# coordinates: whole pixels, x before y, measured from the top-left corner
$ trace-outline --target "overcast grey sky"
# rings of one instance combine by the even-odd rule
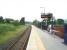
[[[26,21],[33,21],[35,19],[41,20],[40,14],[41,15],[40,13],[43,12],[43,8],[39,8],[41,7],[45,7],[45,11],[46,13],[50,12],[54,14],[53,15],[56,17],[54,18],[61,18],[66,19],[67,17],[67,1],[65,0],[0,0],[0,16],[4,16],[2,17],[7,18],[20,19],[22,17],[26,17]]]

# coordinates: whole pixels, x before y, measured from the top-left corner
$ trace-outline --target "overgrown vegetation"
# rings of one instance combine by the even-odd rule
[[[28,26],[29,25],[25,25],[25,18],[23,16],[20,21],[9,18],[3,19],[2,15],[1,17],[0,15],[0,44],[2,44],[6,42],[10,39],[14,37],[19,35],[20,33],[17,32],[24,31]]]
[[[0,24],[0,34],[3,34],[4,32],[13,31],[15,30],[15,26],[11,24]]]

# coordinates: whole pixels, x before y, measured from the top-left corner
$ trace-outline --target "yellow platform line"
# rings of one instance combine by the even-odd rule
[[[35,28],[33,28],[34,30],[33,34],[34,34],[36,42],[36,43],[38,50],[46,50],[39,36],[35,26],[33,26]]]
[[[28,49],[26,50],[46,50],[38,34],[37,29],[35,26],[32,26],[32,29],[29,41],[28,45]]]

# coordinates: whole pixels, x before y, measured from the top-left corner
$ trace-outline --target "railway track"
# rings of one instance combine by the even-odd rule
[[[6,45],[1,48],[0,50],[26,50],[27,45],[30,34],[31,30],[31,26],[27,28],[20,36],[13,39]]]

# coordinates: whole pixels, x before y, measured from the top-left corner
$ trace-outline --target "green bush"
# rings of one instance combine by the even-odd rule
[[[64,20],[62,19],[57,19],[56,24],[59,25],[64,25]]]
[[[20,25],[19,21],[17,20],[13,22],[13,25],[16,26]]]

